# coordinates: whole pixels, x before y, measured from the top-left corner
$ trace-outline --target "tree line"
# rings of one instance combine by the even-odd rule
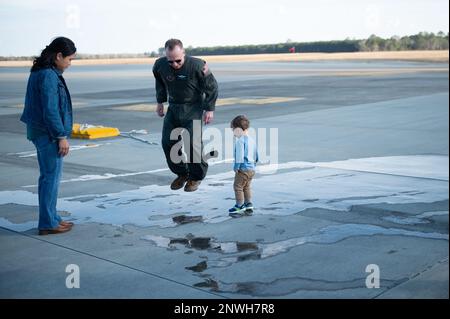
[[[438,32],[437,34],[424,32],[422,32],[415,35],[402,37],[394,36],[388,39],[384,39],[375,35],[371,36],[367,39],[359,42],[359,51],[391,51],[414,50],[449,50],[449,38],[448,33]]]
[[[347,52],[370,51],[392,51],[415,50],[449,50],[449,35],[441,31],[437,33],[421,32],[415,35],[399,37],[400,36],[394,36],[390,38],[382,38],[372,34],[368,39],[359,40],[353,39],[330,41],[304,42],[293,42],[289,40],[283,43],[273,44],[248,45],[230,46],[196,47],[189,46],[186,50],[187,54],[196,56],[205,55],[225,55],[248,54],[259,54],[282,53],[294,52],[307,53],[322,52],[326,53]],[[164,55],[164,48],[159,48],[158,52],[154,51],[137,54],[78,54],[77,59],[103,59],[126,58],[156,57]],[[0,56],[0,61],[27,60],[31,60],[35,57],[24,56],[16,57],[4,57]]]
[[[374,51],[392,51],[415,50],[449,50],[449,38],[448,33],[438,32],[437,34],[425,32],[422,32],[415,35],[402,37],[394,36],[390,38],[384,39],[373,34],[367,39],[360,40],[350,39],[335,41],[303,42],[296,42],[288,41],[284,43],[255,45],[226,46],[186,48],[187,53],[191,55],[222,55],[245,54],[279,53],[296,52],[307,53],[322,52],[326,53],[343,52]],[[164,51],[161,47],[160,53]]]

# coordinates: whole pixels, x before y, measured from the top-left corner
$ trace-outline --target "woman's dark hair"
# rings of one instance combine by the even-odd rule
[[[31,67],[31,72],[36,71],[43,68],[47,68],[55,65],[55,61],[57,53],[62,53],[63,57],[66,57],[76,53],[76,48],[74,44],[70,39],[63,37],[56,38],[42,51],[40,56],[34,59],[32,69]]]

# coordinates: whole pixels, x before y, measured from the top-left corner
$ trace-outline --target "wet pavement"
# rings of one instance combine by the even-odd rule
[[[72,231],[61,235],[37,236],[37,187],[38,169],[35,151],[26,139],[23,125],[18,120],[26,73],[19,69],[0,69],[0,83],[9,83],[0,101],[0,129],[2,134],[0,157],[0,294],[2,298],[398,298],[448,298],[448,132],[448,63],[351,62],[216,64],[223,105],[217,108],[213,125],[205,128],[205,140],[218,131],[225,135],[231,119],[238,114],[247,114],[254,129],[267,129],[267,147],[253,184],[255,209],[252,215],[232,219],[227,210],[234,205],[233,182],[229,149],[218,147],[218,157],[211,160],[208,175],[196,192],[171,191],[169,185],[174,177],[168,170],[159,144],[162,121],[144,108],[122,107],[137,104],[154,104],[153,79],[145,66],[75,68],[68,70],[66,78],[74,97],[76,122],[116,126],[122,131],[147,130],[148,134],[139,136],[153,144],[125,137],[87,141],[71,139],[72,152],[65,160],[58,204],[61,216],[76,223]],[[66,267],[72,263],[80,267],[80,288],[68,289]],[[380,288],[367,288],[368,265],[377,265],[380,275]],[[271,156],[276,153],[278,166]]]

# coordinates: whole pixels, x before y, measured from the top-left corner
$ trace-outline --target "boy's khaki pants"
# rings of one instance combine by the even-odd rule
[[[255,174],[255,171],[249,170],[244,171],[239,169],[235,174],[234,187],[236,202],[237,204],[242,205],[243,203],[247,203],[251,202],[251,196],[252,198],[251,189],[251,181]]]

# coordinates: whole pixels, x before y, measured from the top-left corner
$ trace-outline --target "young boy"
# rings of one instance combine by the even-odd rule
[[[230,216],[237,217],[253,213],[253,205],[251,201],[251,181],[255,174],[255,168],[258,161],[258,154],[255,141],[248,135],[248,130],[250,123],[248,119],[245,115],[240,115],[231,120],[231,127],[236,138],[234,149],[234,168],[235,174],[234,187],[236,203],[235,206],[229,209]]]

